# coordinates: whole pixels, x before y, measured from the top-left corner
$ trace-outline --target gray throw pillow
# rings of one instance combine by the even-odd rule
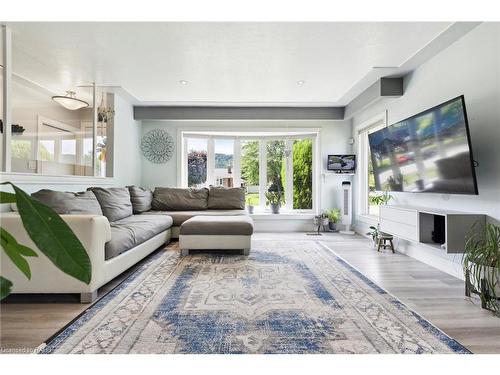
[[[129,190],[125,187],[121,188],[112,188],[92,187],[87,189],[88,190],[93,192],[97,198],[101,207],[104,216],[106,216],[110,222],[113,222],[130,216],[133,214],[132,205],[130,198]]]
[[[144,212],[151,210],[151,206],[153,198],[153,194],[151,190],[135,186],[128,186],[130,196],[131,204],[132,202],[133,213],[136,214]]]
[[[208,188],[195,189],[191,188],[178,188],[156,187],[153,193],[153,197],[152,208],[155,210],[170,210],[174,211],[193,210],[207,210]]]
[[[208,209],[245,209],[245,189],[240,187],[234,188],[214,187],[210,187],[208,201]]]
[[[52,209],[59,214],[83,214],[104,215],[97,199],[93,192],[89,191],[76,193],[72,192],[65,192],[43,189],[32,194],[32,197],[36,199]]]

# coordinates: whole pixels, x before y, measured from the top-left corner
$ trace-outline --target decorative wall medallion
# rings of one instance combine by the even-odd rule
[[[142,137],[141,144],[141,150],[143,155],[150,161],[154,163],[165,163],[170,160],[173,154],[174,150],[174,141],[171,135],[166,131],[162,129],[154,129],[149,131]]]

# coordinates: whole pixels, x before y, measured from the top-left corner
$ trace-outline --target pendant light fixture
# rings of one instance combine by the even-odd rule
[[[52,96],[52,100],[53,100],[58,103],[65,108],[69,110],[77,110],[83,108],[89,107],[89,103],[80,99],[76,98],[76,93],[73,91],[66,91],[66,96]]]

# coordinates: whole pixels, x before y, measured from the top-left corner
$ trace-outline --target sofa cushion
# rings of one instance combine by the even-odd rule
[[[210,187],[208,199],[208,209],[245,209],[245,189],[240,187],[234,188],[214,187]]]
[[[89,191],[76,193],[72,192],[65,192],[43,189],[32,194],[32,197],[36,199],[52,209],[59,214],[83,214],[104,215],[97,199],[93,192]]]
[[[153,197],[153,194],[151,190],[135,186],[128,186],[130,196],[131,204],[132,202],[133,213],[136,214],[144,212],[151,210],[151,205]]]
[[[126,188],[112,188],[92,187],[87,189],[95,194],[100,205],[104,216],[106,216],[110,222],[113,222],[127,217],[133,215],[132,204],[130,198],[129,190]]]
[[[201,211],[149,211],[143,215],[166,215],[170,216],[173,220],[173,226],[180,226],[184,222],[189,219],[195,216],[249,216],[245,210],[203,210]]]
[[[105,259],[108,260],[117,256],[148,240],[158,234],[166,230],[172,226],[172,221],[171,217],[164,215],[133,215],[111,223],[111,240],[105,244]]]
[[[208,201],[208,189],[204,188],[199,189],[187,188],[178,188],[156,187],[153,194],[152,209],[157,210],[184,211],[189,210],[203,210],[207,209]]]
[[[180,230],[180,235],[253,235],[253,220],[248,216],[196,216],[182,223]]]

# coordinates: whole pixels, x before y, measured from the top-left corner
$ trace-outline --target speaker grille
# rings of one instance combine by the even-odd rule
[[[344,215],[348,215],[349,213],[349,192],[346,188],[346,190],[344,190],[344,196],[343,211]]]

